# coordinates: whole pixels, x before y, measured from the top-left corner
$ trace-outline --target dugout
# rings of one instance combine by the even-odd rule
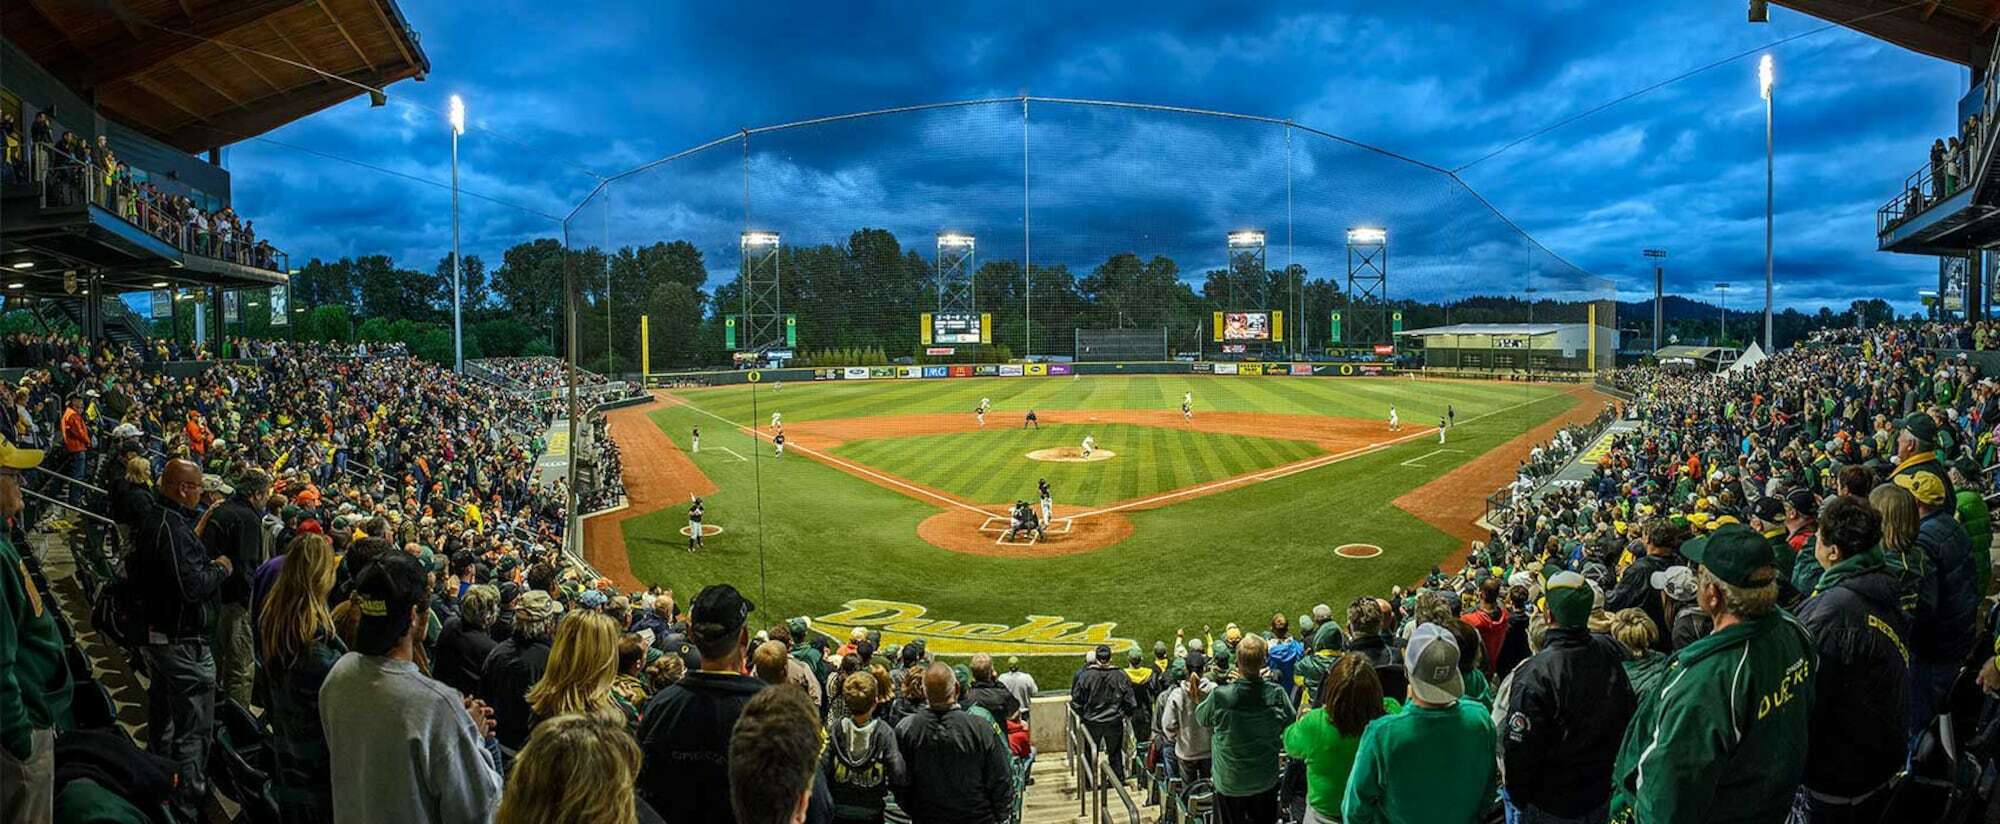
[[[1396,333],[1406,349],[1420,349],[1425,368],[1479,372],[1552,371],[1591,372],[1593,358],[1602,363],[1613,356],[1619,343],[1617,330],[1585,323],[1546,323],[1542,324],[1459,324],[1402,331]]]

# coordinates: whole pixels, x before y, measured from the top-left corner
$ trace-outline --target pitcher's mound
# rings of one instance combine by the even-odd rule
[[[1080,447],[1059,447],[1032,451],[1025,456],[1031,460],[1055,462],[1092,462],[1108,460],[1116,456],[1115,452],[1105,449],[1096,449],[1088,457],[1084,456]]]

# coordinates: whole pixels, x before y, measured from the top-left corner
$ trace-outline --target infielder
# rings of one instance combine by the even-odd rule
[[[699,453],[700,433],[699,426],[692,427],[691,439],[692,443],[692,447],[691,451],[694,453]]]
[[[1043,524],[1049,523],[1052,519],[1052,496],[1051,487],[1044,477],[1038,481],[1039,500],[1042,519]]]
[[[1181,407],[1181,411],[1185,422],[1191,422],[1192,418],[1191,393],[1185,395]]]
[[[1437,435],[1438,433],[1438,444],[1443,445],[1446,441],[1446,431],[1448,423],[1447,418],[1441,417],[1438,426]]]
[[[1031,407],[1027,412],[1024,421],[1024,429],[1032,427],[1039,430],[1039,424],[1037,414]]]
[[[985,415],[990,408],[990,398],[982,398],[975,410],[979,427],[983,428]]]
[[[689,536],[688,551],[693,552],[702,546],[704,507],[701,497],[693,497],[688,515],[689,523]]]
[[[1455,426],[1455,406],[1448,404],[1447,409],[1447,426]]]
[[[770,428],[777,429],[781,428],[781,413],[773,411],[770,420]]]
[[[1095,447],[1094,435],[1086,435],[1083,440],[1081,446],[1082,457],[1088,459],[1094,451]]]
[[[786,441],[786,437],[781,427],[773,438],[775,449],[774,458],[781,458],[784,453]]]
[[[1391,405],[1388,414],[1388,424],[1390,432],[1400,431],[1400,420],[1395,406]]]

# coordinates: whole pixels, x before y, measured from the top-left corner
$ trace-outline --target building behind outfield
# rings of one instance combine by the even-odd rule
[[[1427,369],[1511,372],[1516,371],[1589,371],[1594,358],[1617,351],[1619,335],[1615,329],[1583,323],[1495,324],[1473,323],[1399,331],[1399,343],[1409,348],[1420,348]]]

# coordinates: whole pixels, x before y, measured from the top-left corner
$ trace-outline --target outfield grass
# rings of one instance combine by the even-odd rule
[[[1003,503],[1017,499],[1034,500],[1039,479],[1047,478],[1058,500],[1065,504],[1098,505],[1150,495],[1277,466],[1321,454],[1317,446],[1303,441],[1209,433],[1191,430],[1121,424],[1056,424],[1028,430],[1003,426],[950,434],[864,440],[846,443],[833,450],[838,456],[981,503]],[[1026,453],[1045,448],[1078,446],[1087,434],[1095,437],[1097,447],[1117,453],[1110,460],[1095,462],[1054,462],[1029,459]]]
[[[1459,542],[1392,505],[1393,499],[1579,403],[1554,388],[1359,379],[1129,378],[879,382],[787,386],[778,394],[787,419],[969,408],[981,395],[1055,408],[1128,408],[1177,403],[1183,386],[1193,386],[1199,404],[1235,405],[1243,411],[1303,411],[1318,407],[1423,409],[1450,400],[1460,412],[1449,446],[1462,454],[1432,455],[1437,446],[1425,437],[1302,473],[1131,514],[1136,532],[1117,546],[1083,554],[1036,558],[974,556],[940,550],[917,537],[916,525],[940,510],[813,460],[773,460],[745,434],[708,413],[749,423],[749,391],[689,392],[693,406],[665,406],[650,416],[683,450],[694,425],[707,434],[695,462],[721,490],[707,499],[708,522],[726,529],[696,555],[683,551],[684,507],[655,512],[622,523],[633,569],[640,579],[673,587],[687,599],[705,583],[734,582],[758,603],[762,624],[799,614],[824,615],[859,597],[923,604],[932,620],[1018,625],[1029,615],[1057,615],[1083,623],[1117,622],[1113,635],[1148,646],[1184,625],[1191,632],[1232,621],[1261,626],[1277,610],[1295,616],[1322,602],[1335,605],[1417,579]],[[1060,688],[1078,662],[1067,657],[1023,660],[1045,687]],[[1385,553],[1367,560],[1337,558],[1331,548],[1349,541],[1381,545]],[[768,417],[769,389],[758,392],[758,411]],[[1248,408],[1253,398],[1274,408]]]
[[[1560,391],[1544,385],[1425,381],[1397,378],[1305,379],[1271,376],[1254,377],[1177,375],[925,380],[876,380],[791,383],[775,389],[769,384],[749,384],[684,392],[704,409],[737,423],[765,425],[775,410],[788,422],[895,414],[960,412],[969,418],[981,398],[992,399],[989,425],[1019,425],[1026,410],[1136,409],[1177,410],[1184,393],[1193,393],[1196,416],[1205,411],[1254,412],[1385,420],[1390,405],[1396,405],[1405,424],[1433,425],[1450,404],[1461,420]]]

